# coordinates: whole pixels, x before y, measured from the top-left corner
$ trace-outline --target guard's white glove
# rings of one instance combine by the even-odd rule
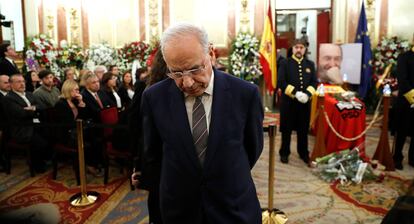
[[[307,94],[303,93],[302,97],[300,98],[302,98],[300,102],[304,104],[308,102],[309,100],[309,96]]]
[[[295,94],[295,98],[298,99],[298,102],[300,98],[301,100],[301,98],[304,93],[301,91],[297,91]]]
[[[307,103],[309,99],[308,95],[304,93],[301,91],[297,91],[295,95],[295,96],[299,102],[303,103],[303,104]]]

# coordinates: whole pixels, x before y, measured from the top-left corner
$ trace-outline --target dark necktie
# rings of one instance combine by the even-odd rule
[[[202,166],[205,158],[205,156],[207,147],[208,137],[207,123],[205,111],[204,106],[201,100],[203,96],[197,96],[195,102],[193,106],[192,119],[192,129],[193,139],[197,155],[200,161],[200,162]]]

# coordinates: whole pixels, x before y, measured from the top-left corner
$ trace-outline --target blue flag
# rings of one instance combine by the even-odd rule
[[[359,19],[358,26],[356,34],[355,43],[362,43],[362,61],[361,76],[359,90],[359,95],[363,98],[365,97],[370,86],[371,79],[372,73],[372,68],[370,62],[372,58],[372,56],[370,40],[368,33],[367,25],[367,21],[365,11],[364,3],[362,3],[362,5]]]

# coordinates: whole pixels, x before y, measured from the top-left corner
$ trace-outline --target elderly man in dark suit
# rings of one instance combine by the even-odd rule
[[[4,43],[0,45],[0,75],[4,74],[9,76],[20,73],[20,72],[17,66],[14,61],[17,57],[17,54],[13,48],[8,43]]]
[[[31,145],[32,154],[31,152],[33,166],[34,164],[35,171],[44,172],[45,168],[44,159],[46,155],[48,145],[44,138],[35,130],[34,123],[38,122],[39,110],[43,109],[39,104],[38,100],[34,97],[32,93],[25,91],[25,80],[22,74],[15,74],[10,77],[11,91],[4,97],[3,104],[7,118],[11,124],[10,129],[10,137],[21,143],[27,143]]]
[[[211,63],[212,50],[209,46],[207,34],[204,30],[190,24],[178,24],[165,30],[161,42],[161,49],[169,71],[169,78],[156,84],[145,91],[142,97],[144,144],[142,171],[142,186],[154,189],[159,187],[161,215],[163,223],[221,223],[226,224],[230,223],[245,224],[261,223],[261,211],[254,184],[250,172],[262,152],[263,144],[263,133],[262,129],[263,111],[258,88],[254,85],[214,69]]]

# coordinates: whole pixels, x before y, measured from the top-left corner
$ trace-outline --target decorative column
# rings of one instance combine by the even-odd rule
[[[250,31],[250,22],[249,13],[248,4],[248,0],[241,0],[241,4],[242,6],[240,19],[241,27],[241,32],[245,33]]]
[[[54,31],[55,26],[54,23],[54,17],[51,11],[49,9],[48,11],[48,15],[46,16],[47,20],[47,30],[46,32],[50,38],[54,39],[55,38]]]
[[[78,12],[75,8],[71,8],[70,11],[70,43],[73,44],[79,45],[80,41],[79,27],[79,21]]]
[[[369,35],[371,42],[376,42],[375,33],[375,0],[366,0],[367,4],[366,5],[366,11],[368,35]]]
[[[158,6],[159,8],[158,0],[149,0],[148,4],[149,12],[149,41],[152,43],[156,43],[159,39],[159,30],[158,32],[159,26],[159,21]]]

